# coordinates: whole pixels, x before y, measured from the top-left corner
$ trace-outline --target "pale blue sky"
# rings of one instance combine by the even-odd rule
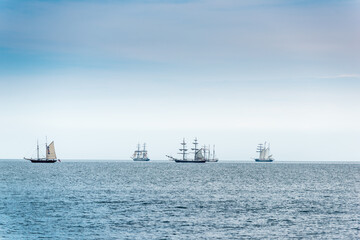
[[[360,143],[360,97],[358,93],[360,89],[360,1],[291,1],[277,0],[233,1],[229,0],[167,1],[16,1],[0,0],[0,102],[1,119],[0,158],[19,158],[32,153],[37,139],[49,138],[55,140],[59,158],[128,159],[138,142],[147,142],[152,159],[165,159],[165,154],[175,154],[183,137],[191,141],[196,136],[202,144],[216,144],[219,158],[233,160],[247,160],[255,156],[256,144],[270,140],[274,157],[279,160],[360,160],[360,155],[354,151]]]

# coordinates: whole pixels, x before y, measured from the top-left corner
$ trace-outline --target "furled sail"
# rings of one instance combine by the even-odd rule
[[[47,146],[46,153],[46,159],[56,159],[56,155],[54,146],[54,142],[53,141]]]

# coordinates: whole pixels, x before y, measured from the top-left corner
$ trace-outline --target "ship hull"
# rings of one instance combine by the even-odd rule
[[[178,163],[204,163],[207,161],[203,160],[198,160],[194,161],[188,160],[181,160],[175,159],[174,161]]]
[[[150,159],[146,158],[148,159],[139,159],[136,158],[132,160],[135,161],[150,161]]]
[[[273,162],[273,159],[264,160],[260,159],[255,159],[256,162]]]
[[[53,163],[57,162],[57,159],[47,159],[49,160],[45,159],[29,159],[25,158],[25,160],[28,160],[32,162],[33,163]]]
[[[206,162],[218,162],[218,159],[209,159],[211,160],[206,160]]]

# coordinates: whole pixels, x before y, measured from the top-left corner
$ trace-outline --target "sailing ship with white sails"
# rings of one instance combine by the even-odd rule
[[[175,158],[171,156],[166,155],[169,159],[174,161],[178,163],[205,163],[206,161],[205,157],[203,155],[203,150],[202,148],[198,149],[197,146],[199,144],[197,140],[197,138],[196,137],[193,143],[195,147],[190,149],[194,151],[194,158],[189,158],[187,157],[188,153],[187,154],[188,149],[187,149],[185,140],[184,138],[182,144],[181,142],[182,148],[178,150],[182,151],[179,154],[183,155],[181,159]]]
[[[46,148],[46,154],[45,158],[40,158],[39,151],[39,144],[37,141],[37,158],[28,158],[24,157],[25,160],[28,160],[32,162],[33,163],[54,163],[58,161],[60,162],[60,159],[57,159],[57,158],[54,145],[54,141],[52,141],[49,145],[45,144]]]
[[[259,158],[255,158],[255,161],[258,162],[272,162],[275,160],[272,157],[271,153],[270,155],[270,144],[267,144],[266,142],[263,144],[258,144],[257,151],[258,153],[259,151]]]
[[[219,160],[220,159],[216,158],[215,151],[215,145],[213,145],[213,150],[211,155],[211,151],[210,144],[207,149],[205,145],[203,147],[204,155],[207,163],[208,162],[218,162]]]
[[[144,142],[143,147],[143,148],[144,149],[140,150],[140,144],[138,144],[137,149],[136,151],[135,149],[133,156],[131,158],[135,161],[150,161],[150,160],[147,155],[146,145]]]

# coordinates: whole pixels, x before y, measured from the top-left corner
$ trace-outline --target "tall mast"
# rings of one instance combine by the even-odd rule
[[[196,154],[198,150],[197,148],[198,142],[197,143],[197,139],[196,137],[193,143],[195,146],[196,147],[191,149],[194,150],[194,160],[196,160]]]
[[[206,159],[207,153],[208,152],[206,148],[206,145],[203,145],[203,154],[205,159]]]
[[[142,155],[144,159],[146,156],[146,143],[144,143],[143,146],[143,150]]]
[[[140,144],[138,143],[137,157],[138,159],[140,155]]]
[[[37,159],[39,159],[39,144],[37,139]]]
[[[187,151],[186,147],[186,143],[184,138],[183,137],[183,142],[181,143],[182,147],[181,149],[178,149],[182,152],[180,154],[184,155],[183,156],[183,160],[186,160],[186,151]]]
[[[46,135],[45,149],[45,157],[47,161],[48,157],[48,150],[49,152],[47,142],[47,137]]]
[[[213,145],[213,159],[215,159],[215,145]]]
[[[259,151],[259,159],[261,159],[263,154],[262,155],[263,149],[263,144],[258,144],[257,151],[258,153]]]

